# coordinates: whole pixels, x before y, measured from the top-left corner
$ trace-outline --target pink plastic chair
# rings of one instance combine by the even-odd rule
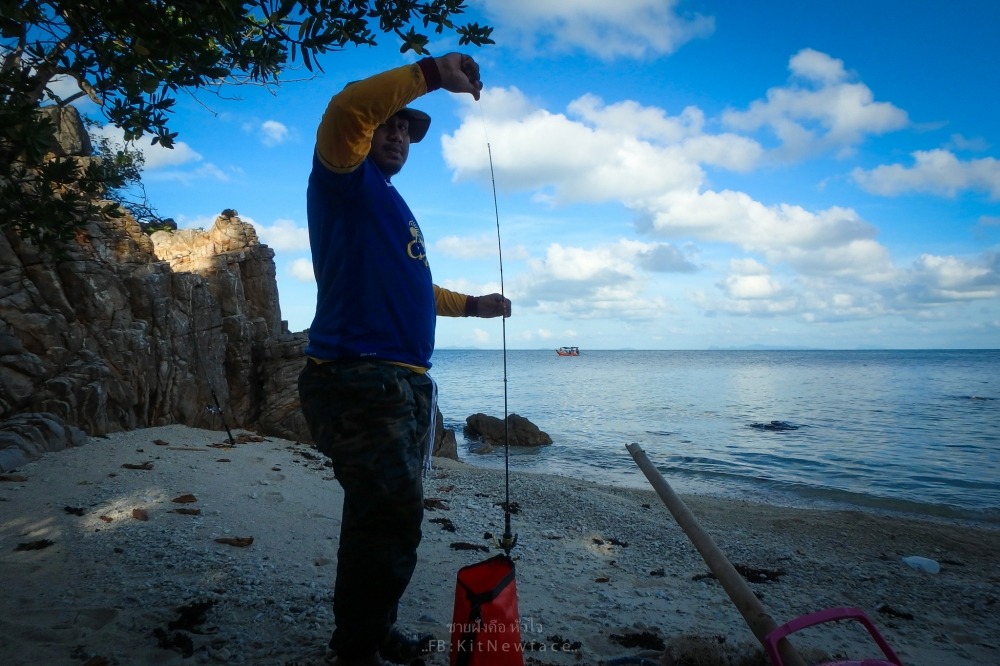
[[[887,658],[826,662],[822,666],[903,666],[901,661],[862,610],[849,607],[835,607],[799,617],[788,622],[773,630],[765,637],[764,646],[774,666],[785,666],[777,649],[778,642],[794,632],[822,623],[850,619],[861,622]]]

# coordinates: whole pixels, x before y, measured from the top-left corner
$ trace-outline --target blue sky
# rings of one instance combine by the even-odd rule
[[[508,348],[693,349],[763,346],[831,348],[999,348],[1000,335],[1000,69],[995,66],[1000,4],[983,0],[841,1],[837,3],[631,0],[471,0],[468,18],[495,26],[495,46],[466,50],[480,61],[485,88],[480,103],[440,90],[413,103],[433,116],[431,130],[394,182],[411,206],[424,232],[436,283],[476,295],[500,290],[497,217],[503,253],[504,291],[515,307],[505,329]],[[180,132],[175,150],[147,149],[144,179],[152,205],[184,227],[207,227],[224,208],[235,208],[275,252],[282,315],[294,332],[309,327],[316,298],[306,231],[305,190],[316,124],[328,100],[345,82],[413,61],[387,36],[382,46],[328,54],[318,76],[299,68],[277,92],[246,87],[181,99],[171,128]],[[499,348],[503,331],[498,320],[438,319],[438,347]],[[430,43],[436,56],[457,49],[454,40]],[[494,209],[487,145],[492,153],[498,208]]]

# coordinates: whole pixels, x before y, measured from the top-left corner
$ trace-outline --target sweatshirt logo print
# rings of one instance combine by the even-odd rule
[[[423,236],[416,222],[411,220],[409,223],[409,229],[412,239],[407,245],[407,253],[410,258],[420,261],[426,266],[429,266],[426,256]]]

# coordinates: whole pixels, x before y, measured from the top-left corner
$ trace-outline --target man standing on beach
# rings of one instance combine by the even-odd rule
[[[398,603],[415,569],[423,514],[422,461],[433,445],[430,436],[436,413],[436,390],[427,372],[434,346],[435,316],[509,317],[511,302],[498,294],[475,297],[452,292],[433,284],[422,233],[407,205],[389,181],[405,164],[411,144],[423,140],[430,123],[429,115],[406,106],[417,97],[437,89],[470,94],[478,101],[482,87],[478,64],[469,56],[453,52],[353,82],[332,98],[319,126],[307,197],[309,235],[318,290],[316,315],[309,330],[308,359],[298,381],[303,412],[317,448],[331,458],[336,476],[345,491],[334,599],[335,628],[330,644],[340,666],[382,664],[382,658],[401,663],[415,658],[432,637],[412,638],[395,627]]]

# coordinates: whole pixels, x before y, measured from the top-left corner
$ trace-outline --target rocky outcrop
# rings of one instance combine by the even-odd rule
[[[260,243],[253,226],[242,221],[235,210],[224,210],[208,230],[159,231],[147,236],[132,217],[91,221],[59,252],[41,252],[12,233],[0,233],[0,451],[0,472],[48,450],[56,450],[110,432],[175,423],[220,431],[226,425],[302,442],[311,440],[298,403],[297,380],[307,339],[305,333],[290,333],[281,319],[273,251]],[[53,118],[55,126],[76,128],[60,132],[60,147],[51,151],[61,157],[90,151],[88,139],[73,111]],[[441,426],[435,448],[439,452],[447,434]]]
[[[279,405],[272,405],[260,378],[278,372],[271,366],[277,361],[291,364],[297,348],[299,365],[305,338],[290,335],[280,317],[272,249],[259,243],[253,227],[228,210],[206,231],[161,232],[147,237],[132,217],[91,221],[56,252],[42,252],[11,232],[0,234],[0,422],[28,414],[93,435],[173,422],[202,428],[221,429],[221,415],[212,408],[217,400],[232,425],[269,431],[269,420],[287,421],[292,402],[280,392],[274,395]],[[52,156],[88,155],[91,144],[72,109],[48,112],[60,132]],[[45,448],[38,436],[15,438],[9,431],[0,446],[16,448],[29,457]],[[67,445],[54,427],[35,431],[51,433],[49,450]]]
[[[508,414],[505,425],[505,420],[481,413],[476,413],[466,418],[465,436],[491,446],[508,444],[512,446],[528,446],[532,447],[548,445],[552,443],[551,437],[526,418],[515,414]]]
[[[62,107],[52,105],[40,108],[38,113],[52,124],[56,131],[55,140],[49,147],[49,155],[56,158],[67,157],[90,157],[93,151],[92,141],[85,129],[78,111],[75,107],[70,106]]]
[[[80,446],[86,442],[86,434],[77,428],[63,424],[58,420],[46,414],[24,413],[0,422],[0,471],[8,471],[19,467],[30,460],[48,451],[58,451],[70,446]]]
[[[443,416],[439,409],[436,411],[436,420],[437,420],[435,432],[436,433],[434,445],[432,449],[432,455],[438,457],[443,457],[458,460],[458,453],[456,436],[453,430],[445,428]]]
[[[209,408],[218,401],[233,425],[267,428],[260,415],[276,419],[278,410],[268,404],[259,379],[276,356],[286,363],[305,343],[288,334],[279,316],[272,250],[258,243],[251,226],[235,217],[219,217],[209,231],[201,232],[201,248],[212,247],[217,253],[197,256],[162,237],[151,241],[130,217],[89,223],[59,255],[43,254],[11,234],[0,236],[0,421],[22,413],[46,413],[91,435],[176,422],[203,428],[219,428],[221,415]],[[272,346],[281,344],[281,354],[270,352]]]

